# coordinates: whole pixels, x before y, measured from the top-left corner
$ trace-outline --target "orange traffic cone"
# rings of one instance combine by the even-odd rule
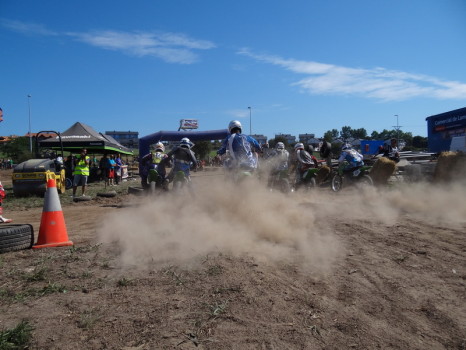
[[[56,186],[56,183],[54,179],[49,179],[47,182],[47,191],[46,189],[44,204],[39,233],[37,243],[31,248],[41,248],[52,247],[69,246],[73,245],[73,241],[69,241],[67,231],[61,206]]]

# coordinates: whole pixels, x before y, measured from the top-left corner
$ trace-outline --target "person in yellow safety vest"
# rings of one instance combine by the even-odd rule
[[[87,149],[83,148],[80,155],[76,160],[75,167],[73,173],[74,176],[73,181],[73,199],[76,195],[77,188],[81,183],[82,189],[82,196],[85,196],[85,191],[88,178],[90,171],[89,167],[90,165],[90,158],[87,154]]]

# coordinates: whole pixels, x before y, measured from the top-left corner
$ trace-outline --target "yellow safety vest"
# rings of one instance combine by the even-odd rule
[[[86,156],[84,161],[81,157],[75,168],[73,174],[74,175],[80,175],[89,176],[90,172],[88,164],[89,164],[89,159],[91,159],[87,156]],[[87,165],[86,163],[87,160]]]

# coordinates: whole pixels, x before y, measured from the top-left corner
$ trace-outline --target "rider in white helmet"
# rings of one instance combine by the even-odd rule
[[[167,190],[166,175],[166,166],[170,165],[170,160],[165,153],[165,147],[163,143],[159,141],[154,146],[154,150],[142,158],[142,164],[143,164],[141,177],[141,181],[143,188],[148,188],[149,184],[148,183],[149,172],[153,169],[157,170],[157,173],[160,175],[163,187]]]
[[[295,186],[299,186],[302,181],[302,177],[305,171],[307,171],[309,168],[318,167],[318,162],[315,156],[311,155],[310,153],[306,151],[303,143],[296,143],[294,147],[294,152],[291,158],[291,163],[293,170],[296,170]]]
[[[348,172],[353,170],[364,165],[363,158],[363,156],[358,152],[351,147],[351,145],[346,143],[342,146],[341,150],[342,150],[341,154],[338,160],[340,166],[343,166],[343,171]]]
[[[283,142],[277,142],[277,143],[274,150],[271,155],[272,157],[272,162],[276,171],[284,170],[288,170],[289,164],[289,153],[285,148],[285,146]]]
[[[268,182],[269,187],[272,187],[273,180],[276,175],[282,171],[288,172],[289,166],[289,152],[285,148],[284,142],[277,142],[274,149],[270,154],[270,158],[267,160],[270,162],[271,166]]]
[[[191,167],[194,171],[197,167],[197,161],[194,152],[190,149],[195,145],[186,137],[181,139],[179,146],[175,148],[167,154],[168,157],[173,159],[174,166],[171,172],[168,176],[170,182],[174,179],[174,174],[178,171],[183,171],[186,177],[190,182],[190,171]]]
[[[260,144],[253,137],[242,134],[242,126],[240,122],[236,120],[230,122],[228,127],[230,134],[223,142],[221,147],[217,152],[217,154],[222,155],[228,151],[231,158],[230,161],[225,164],[229,169],[235,169],[240,168],[252,171],[257,168],[258,164],[257,157],[253,152],[254,150],[261,151]]]

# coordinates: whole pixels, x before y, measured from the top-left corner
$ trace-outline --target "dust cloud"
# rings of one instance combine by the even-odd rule
[[[238,185],[225,181],[222,175],[203,178],[193,178],[193,191],[177,194],[170,193],[150,201],[147,197],[137,207],[125,209],[112,216],[105,218],[104,225],[99,233],[102,242],[118,241],[122,251],[121,256],[123,265],[143,265],[147,263],[179,263],[190,264],[200,257],[204,257],[209,254],[229,254],[237,256],[248,255],[260,261],[275,262],[293,262],[304,268],[312,268],[319,271],[326,271],[337,256],[340,246],[331,231],[318,229],[313,212],[296,198],[276,192],[268,192],[264,184],[251,180]]]
[[[361,191],[349,188],[333,194],[329,188],[321,188],[311,192],[297,192],[286,195],[276,192],[269,192],[264,183],[249,181],[237,186],[225,181],[222,176],[200,176],[193,179],[193,191],[176,195],[172,193],[153,199],[145,197],[136,207],[124,209],[106,218],[98,236],[102,242],[118,242],[121,249],[121,263],[125,266],[144,266],[149,263],[190,265],[209,254],[230,254],[236,256],[251,256],[258,260],[273,263],[294,263],[303,268],[318,272],[329,272],[337,259],[345,255],[344,240],[335,233],[335,222],[357,223],[362,220],[382,225],[396,225],[406,217],[435,225],[460,228],[466,226],[466,188],[465,184],[435,185],[428,183],[400,183],[393,187],[371,188]]]

